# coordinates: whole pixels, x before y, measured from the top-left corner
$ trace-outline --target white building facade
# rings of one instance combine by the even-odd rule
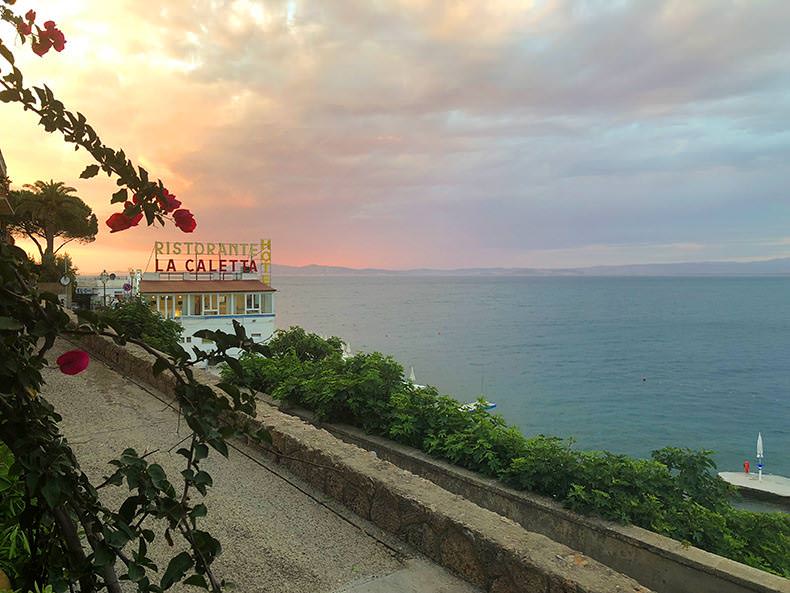
[[[164,317],[179,322],[183,328],[182,346],[190,352],[194,346],[202,350],[212,349],[212,341],[194,336],[198,330],[205,329],[234,333],[233,320],[239,322],[245,329],[247,336],[258,343],[268,340],[275,331],[275,290],[270,285],[270,240],[251,243],[156,242],[154,249],[154,272],[145,272],[139,284],[139,294],[146,303]]]

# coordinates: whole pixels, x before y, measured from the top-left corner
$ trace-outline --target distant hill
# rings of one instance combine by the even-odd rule
[[[291,276],[743,276],[790,275],[790,258],[779,258],[770,260],[747,262],[737,262],[727,261],[649,264],[619,265],[572,268],[497,268],[419,269],[399,270],[313,265],[301,266],[273,265],[273,274]]]

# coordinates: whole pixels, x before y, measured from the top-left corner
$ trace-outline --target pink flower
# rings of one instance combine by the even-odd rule
[[[57,358],[56,362],[62,373],[69,375],[75,375],[83,371],[89,366],[90,358],[87,352],[80,350],[70,350]]]
[[[26,20],[30,23],[34,23],[36,16],[36,12],[32,10],[29,10],[25,15]]]
[[[21,22],[17,25],[17,29],[21,36],[23,36],[31,34],[32,30],[32,28],[30,24]]]
[[[194,231],[197,225],[193,215],[189,210],[183,209],[178,209],[173,214],[173,218],[176,226],[185,233],[190,233]]]

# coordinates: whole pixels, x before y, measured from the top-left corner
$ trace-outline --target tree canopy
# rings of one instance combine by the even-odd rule
[[[30,238],[36,245],[42,262],[54,260],[55,255],[64,245],[75,240],[85,244],[94,241],[98,230],[97,218],[88,205],[75,195],[76,189],[61,182],[39,180],[32,185],[26,185],[24,190],[10,191],[9,200],[15,212],[8,221],[10,231],[16,235]],[[56,239],[62,242],[56,247]]]

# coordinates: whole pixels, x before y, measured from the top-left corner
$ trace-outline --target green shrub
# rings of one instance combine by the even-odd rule
[[[653,452],[650,459],[639,459],[603,451],[576,451],[571,441],[540,435],[528,439],[501,417],[481,410],[465,411],[456,399],[439,393],[435,388],[417,388],[404,381],[403,368],[392,358],[379,353],[359,354],[344,360],[340,338],[323,339],[298,328],[278,332],[270,344],[270,358],[243,355],[241,362],[245,375],[244,383],[276,398],[313,411],[319,419],[351,424],[488,476],[495,477],[513,487],[552,497],[574,511],[640,526],[727,557],[785,576],[790,576],[790,516],[777,513],[750,513],[733,509],[730,500],[735,490],[713,473],[712,452],[669,447]],[[234,380],[233,373],[226,371],[225,380]]]
[[[761,513],[729,508],[724,514],[727,522],[727,532],[737,539],[737,545],[733,547],[733,553],[729,557],[746,564],[790,578],[790,518],[790,514],[784,513]]]
[[[178,346],[181,339],[182,329],[181,325],[176,321],[164,318],[140,299],[136,298],[122,303],[116,308],[102,310],[99,315],[101,319],[117,330],[123,329],[129,337],[142,340],[152,347],[163,352],[170,352]]]
[[[20,524],[21,517],[25,509],[25,489],[17,472],[13,465],[14,460],[13,456],[6,446],[0,442],[0,568],[14,583],[23,573],[26,562],[30,555],[30,545]]]
[[[571,489],[574,478],[578,473],[578,454],[571,449],[571,442],[559,438],[540,435],[527,440],[524,452],[519,456],[512,458],[509,465],[502,471],[500,476],[504,482],[518,489],[527,490],[564,501]]]
[[[324,339],[314,334],[308,334],[301,327],[295,326],[287,330],[277,330],[268,343],[272,356],[281,357],[291,353],[297,356],[300,361],[315,361],[334,356],[341,356],[343,351],[343,343],[340,338],[334,337]]]

